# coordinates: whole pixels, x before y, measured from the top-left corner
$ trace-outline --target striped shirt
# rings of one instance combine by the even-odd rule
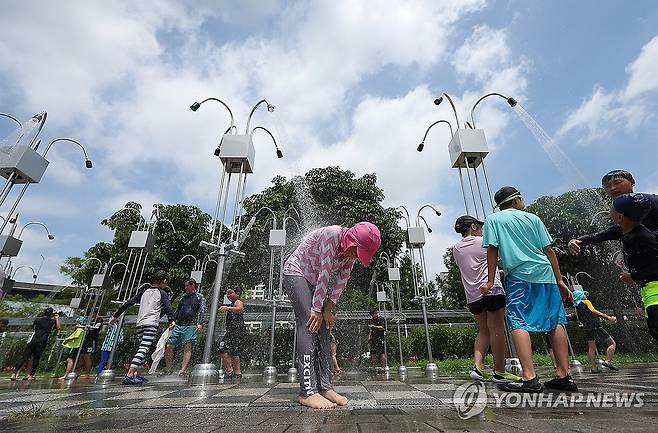
[[[321,312],[324,301],[330,290],[329,299],[336,304],[348,280],[355,261],[354,259],[344,259],[339,256],[339,250],[342,238],[348,229],[335,225],[317,229],[308,234],[297,248],[286,261],[284,267],[284,275],[304,277],[310,284],[315,286],[312,305],[312,311]],[[333,287],[329,287],[330,280],[334,274]]]

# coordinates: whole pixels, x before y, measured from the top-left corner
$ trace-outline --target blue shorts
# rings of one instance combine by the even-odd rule
[[[167,341],[167,344],[178,346],[189,342],[193,344],[196,342],[196,325],[178,325],[177,323],[174,327],[170,336]]]
[[[531,332],[550,332],[560,324],[567,324],[565,311],[559,288],[556,283],[531,283],[509,275],[506,285],[506,294],[507,322],[510,330],[521,329]]]

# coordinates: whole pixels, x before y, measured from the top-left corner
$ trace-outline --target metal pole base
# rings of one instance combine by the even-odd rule
[[[398,368],[398,375],[401,376],[406,376],[407,374],[407,367],[403,365],[400,365]]]
[[[65,380],[69,381],[70,380],[75,380],[77,377],[77,373],[73,372],[69,372],[65,377]]]
[[[426,376],[433,379],[437,378],[439,374],[439,370],[438,366],[434,363],[428,363],[426,367],[425,372]]]
[[[384,367],[384,372],[388,372],[386,373],[390,372],[390,368],[388,365]]]
[[[572,359],[572,361],[570,363],[571,372],[574,373],[579,374],[583,373],[583,368],[581,362],[576,359]]]
[[[276,378],[278,371],[277,373],[277,368],[273,366],[266,366],[263,372],[263,376],[266,378]]]
[[[96,382],[99,383],[106,384],[112,382],[115,378],[115,373],[114,371],[110,369],[105,369],[107,370],[103,370],[97,375]]]
[[[292,367],[293,368],[289,368],[287,373],[288,377],[288,381],[292,383],[292,382],[296,382],[298,377],[298,371],[296,368]]]
[[[192,386],[200,386],[219,383],[219,373],[217,368],[214,364],[210,363],[206,364],[199,364],[195,365],[192,371],[189,376],[188,384]]]
[[[507,358],[506,361],[505,370],[510,373],[514,374],[518,376],[521,376],[523,370],[519,359],[517,358]]]
[[[603,368],[603,362],[605,362],[601,359],[597,359],[596,362],[597,365],[600,370],[601,368],[602,366]]]

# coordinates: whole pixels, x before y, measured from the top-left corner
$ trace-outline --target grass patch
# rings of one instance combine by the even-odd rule
[[[468,374],[473,366],[473,358],[449,358],[435,361],[441,372],[453,374]],[[614,355],[614,363],[620,365],[638,363],[658,362],[658,354],[649,353],[639,354],[631,354],[622,353]],[[540,354],[535,354],[533,358],[536,366],[552,366],[552,360],[548,355]],[[421,359],[417,361],[404,363],[408,367],[418,367],[422,369],[426,367],[428,360]],[[584,366],[589,366],[589,360],[587,355],[581,355],[576,357]],[[493,366],[493,357],[489,354],[485,359],[485,364],[490,367]],[[392,362],[388,365],[393,369],[398,368],[399,362]]]
[[[50,410],[43,407],[43,405],[33,403],[29,408],[23,408],[12,412],[6,416],[5,420],[9,422],[15,422],[19,421],[32,419],[43,418],[53,416],[53,412]]]
[[[97,408],[83,408],[76,414],[71,416],[81,418],[89,418],[108,415],[111,412],[95,409]]]

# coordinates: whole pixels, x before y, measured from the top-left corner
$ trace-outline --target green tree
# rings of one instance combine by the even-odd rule
[[[392,256],[399,251],[404,235],[397,223],[399,215],[395,209],[383,207],[384,191],[376,185],[376,175],[372,174],[356,177],[352,172],[335,167],[312,169],[304,175],[289,180],[280,176],[274,178],[270,187],[245,199],[243,205],[245,213],[243,220],[248,220],[261,208],[268,207],[276,213],[278,228],[281,228],[284,214],[294,217],[300,224],[301,230],[292,222],[287,223],[288,239],[286,255],[292,251],[310,229],[328,225],[350,226],[360,221],[369,221],[377,225],[382,235],[382,245],[380,249]],[[268,237],[272,224],[267,217],[267,213],[261,213],[258,219],[264,222],[254,225],[242,248],[246,255],[245,260],[237,260],[227,275],[227,284],[241,284],[248,288],[268,281],[270,261],[270,252],[268,246]],[[366,308],[374,297],[374,287],[371,283],[373,270],[356,265],[341,300],[343,306],[349,305],[353,308]],[[278,252],[275,264],[275,276],[280,266]],[[385,274],[377,271],[378,281],[385,281]],[[378,261],[377,270],[385,267],[384,261]]]
[[[209,239],[210,216],[194,206],[178,205],[156,205],[158,216],[148,223],[156,239],[153,250],[149,253],[141,281],[147,281],[150,274],[159,269],[167,269],[170,276],[170,286],[175,296],[182,291],[182,281],[189,276],[194,261],[188,260],[178,263],[185,254],[192,254],[201,261],[208,252],[200,246],[200,241]],[[62,273],[71,277],[75,284],[85,287],[89,285],[93,276],[100,269],[96,260],[89,260],[81,267],[84,260],[93,257],[97,258],[104,263],[127,263],[130,256],[128,241],[133,230],[146,230],[146,221],[137,213],[142,210],[140,205],[134,202],[130,202],[124,207],[138,211],[124,211],[104,220],[100,223],[114,230],[113,243],[100,242],[89,248],[82,257],[68,257],[60,269]],[[125,266],[116,265],[111,276],[111,284],[118,287],[124,280]],[[103,312],[111,309],[109,305],[110,300],[115,298],[116,293],[112,289],[105,297]],[[210,264],[204,281],[207,285],[213,279],[208,277],[214,273],[214,265]],[[133,275],[137,270],[131,266],[128,274]],[[141,266],[137,275],[141,275]]]
[[[456,264],[453,253],[451,248],[448,248],[443,256],[443,261],[447,271],[442,275],[437,275],[435,280],[438,288],[439,298],[439,307],[442,309],[456,309],[467,308],[466,298],[460,272]]]

